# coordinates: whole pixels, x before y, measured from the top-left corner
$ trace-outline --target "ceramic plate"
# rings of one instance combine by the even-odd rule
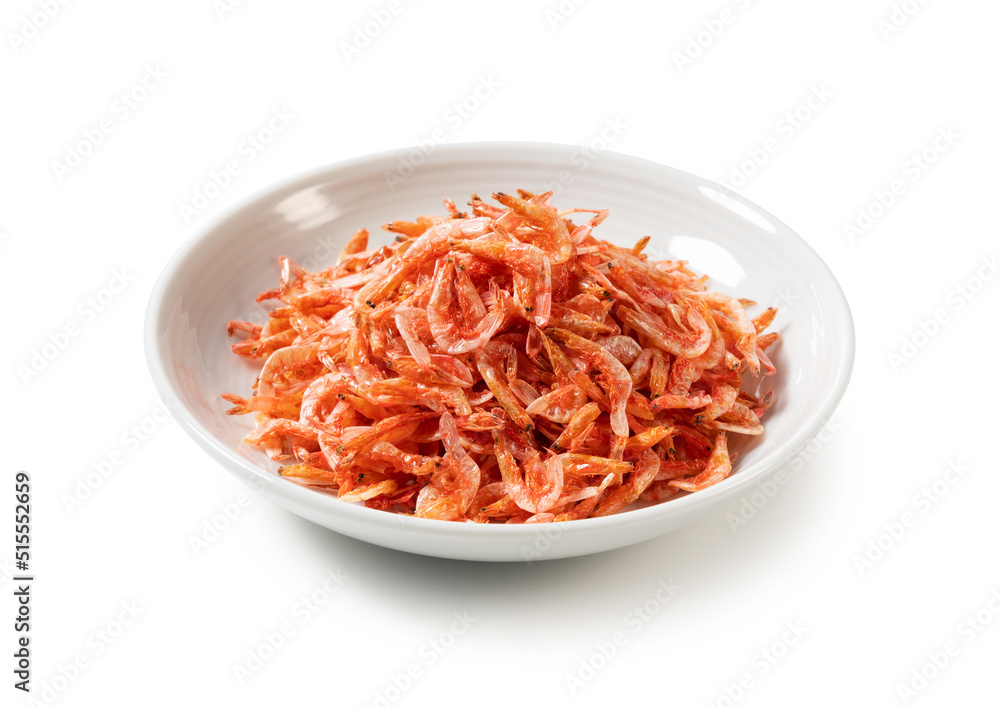
[[[837,281],[819,257],[801,238],[767,212],[714,183],[656,163],[609,152],[592,159],[576,146],[524,143],[479,143],[401,150],[348,161],[289,179],[244,200],[194,235],[169,262],[156,285],[146,314],[146,354],[155,386],[176,419],[213,460],[277,504],[329,529],[378,545],[431,556],[484,561],[512,561],[554,559],[611,550],[659,536],[712,513],[747,492],[801,451],[829,420],[848,384],[855,351],[851,313]],[[285,254],[311,270],[332,264],[349,236],[362,226],[389,242],[380,224],[426,213],[442,213],[445,196],[463,206],[472,193],[513,192],[518,188],[536,192],[552,189],[557,207],[608,208],[611,216],[595,231],[598,237],[629,246],[645,234],[652,237],[646,252],[656,258],[686,259],[692,269],[710,275],[709,288],[758,301],[761,309],[772,304],[780,309],[773,327],[783,338],[768,352],[780,372],[764,381],[778,400],[765,418],[765,435],[732,445],[740,453],[730,477],[707,490],[654,506],[625,511],[617,515],[556,524],[486,525],[405,517],[344,502],[276,475],[277,464],[240,440],[252,429],[252,416],[227,416],[223,392],[249,395],[258,367],[231,354],[226,325],[231,318],[264,323],[268,309],[254,302],[256,295],[278,283],[277,256]]]

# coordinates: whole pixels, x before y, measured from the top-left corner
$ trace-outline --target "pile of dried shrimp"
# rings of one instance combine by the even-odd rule
[[[752,320],[743,308],[754,303],[706,290],[707,277],[690,272],[683,261],[654,261],[642,254],[648,235],[629,250],[595,238],[592,232],[608,215],[607,210],[558,210],[550,204],[551,193],[518,195],[492,194],[499,207],[472,195],[467,214],[445,199],[448,215],[386,224],[397,237],[393,244],[369,250],[366,229],[352,236],[335,266],[313,273],[282,257],[280,286],[257,297],[280,302],[263,327],[235,320],[229,324],[235,354],[264,362],[252,397],[221,396],[234,405],[228,414],[257,413],[256,430],[245,439],[276,460],[288,460],[279,474],[376,509],[452,521],[516,523],[571,520],[613,514],[637,501],[658,502],[707,488],[727,477],[732,469],[726,434],[760,435],[760,419],[772,400],[742,391],[742,373],[775,373],[765,351],[779,336],[763,332],[776,315],[771,307]]]

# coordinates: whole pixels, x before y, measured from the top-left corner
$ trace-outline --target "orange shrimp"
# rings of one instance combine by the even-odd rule
[[[491,220],[486,217],[468,220],[448,220],[434,225],[412,242],[402,255],[398,255],[389,263],[390,269],[388,276],[383,279],[373,279],[361,288],[355,296],[353,302],[355,310],[367,314],[394,291],[426,262],[437,258],[447,252],[454,242],[459,239],[470,239],[483,235],[490,227]]]
[[[510,417],[520,428],[526,431],[530,431],[534,429],[532,421],[511,390],[501,377],[500,366],[496,354],[497,345],[503,346],[497,342],[491,342],[477,353],[475,358],[476,366],[487,386]]]
[[[568,421],[563,431],[552,445],[552,449],[557,452],[569,448],[574,441],[584,433],[601,414],[600,407],[593,401],[580,407]]]
[[[563,472],[561,459],[557,456],[550,457],[547,461],[542,462],[537,451],[533,449],[523,461],[523,476],[518,464],[508,437],[504,431],[495,431],[493,435],[494,443],[494,450],[508,496],[521,508],[531,513],[539,513],[547,511],[555,505],[562,493],[563,485]]]
[[[396,373],[405,378],[428,385],[447,385],[468,388],[472,387],[475,382],[469,366],[452,355],[429,354],[429,363],[425,366],[420,366],[414,357],[402,355],[390,355],[391,367]]]
[[[568,423],[578,410],[585,406],[587,399],[586,394],[575,384],[569,384],[551,390],[538,397],[526,407],[526,412],[530,415],[539,415],[551,421],[564,424]]]
[[[434,341],[448,354],[461,354],[480,349],[492,338],[504,320],[505,308],[503,298],[496,302],[490,312],[481,318],[471,334],[463,335],[449,310],[455,299],[455,291],[453,279],[455,268],[454,259],[440,258],[435,267],[432,294],[426,310],[426,316]],[[479,307],[483,303],[479,298]]]
[[[558,211],[552,207],[499,192],[493,194],[493,198],[533,225],[538,231],[532,236],[534,244],[550,255],[553,263],[558,264],[567,261],[572,254],[572,241],[564,221]]]
[[[709,290],[707,276],[693,272],[684,261],[653,260],[643,252],[652,239],[645,234],[631,249],[598,239],[597,228],[610,216],[605,209],[556,209],[550,192],[536,194],[518,189],[517,196],[496,192],[497,206],[472,195],[468,214],[445,197],[445,213],[391,222],[382,228],[398,235],[393,243],[370,247],[368,230],[357,230],[331,267],[311,273],[283,255],[277,285],[257,297],[277,302],[262,325],[236,320],[227,323],[233,352],[260,364],[252,396],[224,394],[229,415],[255,413],[256,428],[244,439],[275,460],[284,460],[280,475],[376,510],[458,522],[530,524],[574,520],[626,511],[638,500],[657,503],[718,484],[732,472],[728,435],[760,435],[774,395],[743,392],[744,373],[772,375],[779,369],[778,334],[766,331],[778,314],[772,307],[751,318],[752,301]],[[590,220],[575,225],[569,217],[580,212]]]
[[[337,260],[338,265],[342,263],[351,256],[366,251],[368,246],[369,233],[365,228],[361,228],[353,235],[344,248]]]
[[[422,476],[432,474],[440,462],[440,457],[426,457],[422,455],[406,453],[390,442],[378,441],[372,446],[371,455],[374,459],[389,462],[396,471],[403,472],[416,476]]]
[[[691,295],[712,307],[713,315],[720,327],[726,329],[736,335],[736,347],[745,358],[754,374],[759,372],[759,360],[756,353],[757,346],[756,342],[757,330],[747,315],[742,305],[736,298],[716,292],[698,292]]]
[[[257,395],[264,397],[274,397],[279,389],[285,394],[304,389],[308,384],[307,372],[319,370],[323,367],[318,358],[320,346],[317,342],[304,345],[280,348],[270,355],[264,364],[258,379]]]
[[[643,351],[641,345],[632,337],[620,335],[615,335],[597,339],[597,343],[610,351],[623,365],[632,367]],[[576,333],[581,333],[568,326],[562,326]],[[633,376],[633,384],[635,380]]]
[[[723,430],[717,435],[707,464],[704,470],[695,476],[687,479],[675,479],[670,481],[669,485],[684,491],[694,492],[703,490],[725,479],[729,474],[732,467],[728,451],[726,434]]]
[[[593,518],[607,515],[617,512],[636,501],[639,497],[653,481],[659,469],[659,460],[655,452],[647,448],[643,453],[634,471],[628,480],[602,500],[592,514]]]
[[[628,398],[632,388],[632,381],[628,371],[621,362],[607,350],[595,342],[583,338],[566,330],[551,328],[547,333],[555,340],[578,352],[592,365],[607,377],[607,390],[611,403],[611,425],[616,435],[628,437],[628,429],[625,413]]]
[[[454,419],[448,412],[440,416],[440,434],[446,453],[441,465],[432,475],[431,481],[420,490],[417,497],[415,516],[453,520],[463,518],[479,488],[481,475],[479,467],[466,452],[461,443],[458,430]]]
[[[681,358],[695,358],[705,353],[712,341],[712,332],[706,320],[695,308],[687,310],[687,321],[694,331],[689,334],[679,334],[662,323],[656,321],[649,315],[640,310],[626,309],[623,316],[625,322],[646,336],[655,345],[662,350]]]

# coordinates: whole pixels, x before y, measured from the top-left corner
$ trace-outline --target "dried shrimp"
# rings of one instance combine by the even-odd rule
[[[228,414],[256,414],[256,428],[245,440],[281,462],[280,475],[376,509],[450,521],[513,523],[561,521],[614,514],[637,502],[655,503],[702,490],[724,480],[733,470],[728,435],[762,435],[761,418],[773,400],[744,390],[743,373],[770,375],[776,371],[766,352],[779,336],[763,333],[776,316],[773,307],[752,319],[744,309],[754,303],[707,290],[707,277],[691,271],[684,261],[654,260],[643,254],[649,235],[628,249],[597,239],[592,232],[609,216],[607,210],[555,209],[550,194],[519,193],[492,195],[496,205],[473,195],[466,213],[446,198],[447,215],[392,222],[383,227],[397,236],[393,244],[370,248],[366,229],[353,235],[334,266],[312,273],[283,256],[279,285],[257,297],[278,302],[263,327],[235,320],[228,325],[234,353],[262,364],[252,397],[221,396],[233,405]]]

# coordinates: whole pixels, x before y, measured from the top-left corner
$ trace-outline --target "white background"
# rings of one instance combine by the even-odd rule
[[[646,704],[997,704],[995,668],[1000,650],[995,375],[998,303],[996,197],[1000,6],[985,0],[809,3],[786,0],[730,0],[664,5],[627,0],[480,3],[439,0],[340,3],[246,0],[232,8],[207,0],[164,3],[8,1],[0,14],[3,112],[0,136],[0,279],[3,283],[3,450],[0,641],[3,704],[30,704],[13,685],[13,474],[21,468],[33,475],[33,699],[55,704]],[[401,554],[332,534],[245,492],[159,411],[141,347],[145,306],[159,272],[180,244],[229,204],[276,180],[325,163],[432,140],[533,140],[574,143],[641,156],[727,183],[796,229],[833,269],[852,303],[859,346],[852,384],[824,437],[792,466],[791,480],[744,523],[736,523],[743,502],[667,537],[599,556],[526,565],[462,563]],[[230,159],[240,172],[195,214],[180,212]],[[293,116],[252,160],[240,143],[266,127],[275,110]],[[293,630],[275,651],[265,642],[285,621]],[[661,582],[679,587],[667,603]]]

